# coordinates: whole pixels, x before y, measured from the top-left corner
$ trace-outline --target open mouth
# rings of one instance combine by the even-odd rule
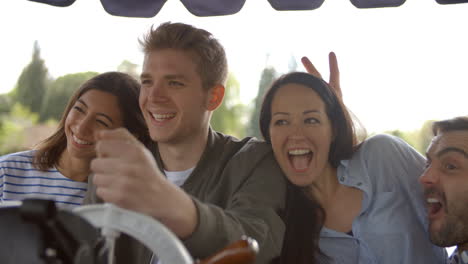
[[[154,120],[157,122],[164,122],[168,121],[172,119],[176,116],[176,113],[172,113],[158,114],[149,112],[153,119]]]
[[[307,170],[313,157],[313,152],[309,149],[294,149],[288,151],[288,158],[291,165],[293,169],[297,172],[303,172]]]
[[[442,213],[443,205],[437,198],[434,198],[430,197],[432,198],[427,198],[427,202],[428,212],[429,218],[433,218],[437,216],[441,211]]]

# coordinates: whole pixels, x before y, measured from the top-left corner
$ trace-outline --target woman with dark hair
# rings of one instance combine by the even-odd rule
[[[431,244],[428,238],[423,194],[417,179],[424,171],[425,160],[421,155],[402,140],[388,135],[376,135],[359,144],[350,114],[342,102],[340,96],[321,79],[306,73],[294,72],[285,75],[276,80],[265,96],[260,115],[260,128],[265,140],[271,144],[277,161],[288,179],[288,191],[285,217],[286,229],[281,256],[277,259],[277,263],[354,263],[386,263],[391,264],[444,263],[446,256],[445,250]]]
[[[139,107],[138,100],[140,86],[138,82],[128,74],[117,72],[107,72],[96,76],[85,82],[74,94],[69,101],[63,114],[55,133],[43,141],[33,150],[10,154],[0,157],[0,201],[22,200],[31,197],[55,200],[58,205],[70,208],[81,205],[87,188],[87,180],[90,173],[90,162],[96,155],[94,134],[101,130],[125,127],[139,139],[145,146],[150,147],[152,143],[147,127]]]

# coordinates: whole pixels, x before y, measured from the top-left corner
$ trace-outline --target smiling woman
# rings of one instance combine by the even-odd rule
[[[36,149],[7,155],[0,157],[0,201],[22,200],[26,198],[40,198],[54,200],[60,205],[70,208],[81,204],[87,189],[86,181],[90,173],[90,162],[96,156],[94,134],[101,130],[125,127],[145,145],[150,147],[152,142],[138,104],[140,86],[137,81],[127,74],[118,72],[107,72],[94,77],[83,84],[70,99],[57,129],[51,136],[40,143]]]
[[[402,263],[444,263],[446,254],[443,248],[432,245],[428,238],[424,199],[421,187],[418,183],[418,177],[423,173],[425,161],[423,157],[401,139],[386,135],[373,136],[358,144],[355,131],[349,114],[338,96],[322,79],[306,73],[295,72],[284,75],[275,82],[265,96],[260,115],[260,124],[262,133],[267,142],[271,143],[276,160],[289,181],[285,219],[286,231],[279,263],[380,263],[384,264]]]

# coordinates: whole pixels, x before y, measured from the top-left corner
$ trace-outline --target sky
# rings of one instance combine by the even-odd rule
[[[30,62],[34,40],[39,42],[41,53],[51,76],[55,78],[66,74],[87,71],[101,72],[115,70],[124,59],[140,65],[143,57],[137,41],[150,27],[167,21],[188,23],[207,30],[214,34],[225,47],[231,71],[240,83],[242,101],[247,105],[256,95],[261,71],[267,66],[272,66],[282,73],[287,72],[291,56],[299,62],[301,56],[308,56],[327,80],[328,76],[328,53],[333,50],[337,55],[340,68],[344,101],[370,133],[392,130],[411,130],[420,128],[425,120],[437,120],[468,114],[466,101],[468,97],[468,35],[465,30],[468,23],[468,4],[439,6],[434,0],[410,0],[401,7],[377,9],[357,9],[347,0],[326,0],[319,9],[308,11],[275,11],[266,0],[247,0],[241,11],[235,15],[216,17],[195,17],[179,1],[169,0],[154,18],[129,18],[112,16],[106,13],[98,0],[77,0],[72,6],[63,8],[27,1],[0,1],[0,93],[6,93],[13,88],[23,68]]]

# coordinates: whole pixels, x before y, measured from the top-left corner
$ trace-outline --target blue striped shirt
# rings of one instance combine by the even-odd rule
[[[43,199],[54,200],[59,207],[64,208],[71,209],[82,204],[87,188],[87,182],[78,182],[70,179],[61,174],[56,168],[51,168],[46,171],[41,171],[33,166],[32,162],[33,160],[34,150],[5,155],[0,157],[0,201],[20,201],[26,198],[39,198]]]

